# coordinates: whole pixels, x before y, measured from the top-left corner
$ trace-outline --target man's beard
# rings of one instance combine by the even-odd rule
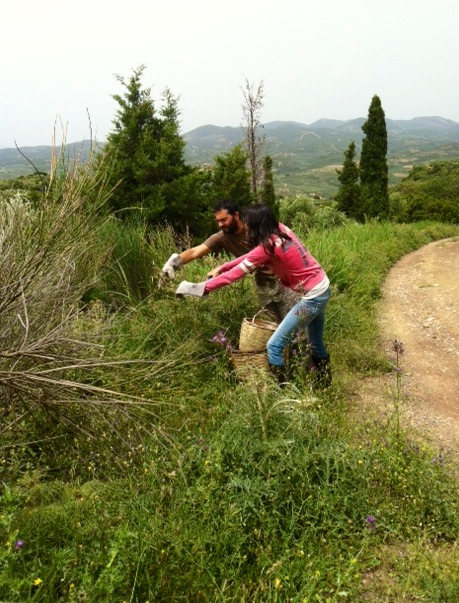
[[[226,234],[234,234],[237,232],[238,228],[236,221],[233,219],[231,223],[228,227],[220,229]]]

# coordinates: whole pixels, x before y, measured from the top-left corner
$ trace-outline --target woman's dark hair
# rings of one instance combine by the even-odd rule
[[[245,208],[243,214],[243,220],[248,229],[248,238],[251,248],[261,244],[267,253],[274,255],[274,243],[272,239],[272,235],[276,235],[285,240],[291,239],[286,233],[282,233],[279,228],[279,223],[272,209],[268,206],[260,204],[256,204]]]

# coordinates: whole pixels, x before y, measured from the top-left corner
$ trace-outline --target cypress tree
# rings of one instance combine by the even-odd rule
[[[360,175],[362,211],[358,218],[362,221],[366,218],[376,217],[386,219],[389,214],[387,149],[387,132],[384,112],[379,98],[376,94],[372,99],[370,106],[367,120],[362,127],[365,136],[362,142],[362,149],[360,159]]]
[[[335,199],[337,203],[337,209],[349,217],[359,220],[362,212],[361,203],[359,179],[360,172],[358,165],[355,160],[356,148],[355,142],[353,140],[344,154],[344,161],[342,170],[337,170],[340,187]]]
[[[263,161],[263,186],[261,192],[261,202],[270,207],[274,212],[277,217],[279,217],[279,210],[276,198],[274,184],[273,173],[272,169],[273,163],[272,157],[268,155],[265,155]]]

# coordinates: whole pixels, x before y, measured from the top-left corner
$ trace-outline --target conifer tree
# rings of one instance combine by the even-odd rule
[[[384,112],[379,97],[374,95],[371,102],[367,120],[362,127],[365,136],[362,142],[362,149],[360,159],[360,177],[362,210],[357,218],[362,221],[366,218],[376,217],[386,219],[389,214],[388,178],[387,151],[387,132]]]
[[[184,152],[185,143],[179,133],[179,114],[177,101],[168,89],[162,94],[163,105],[158,113],[151,98],[150,89],[143,89],[141,81],[145,65],[135,69],[128,81],[117,75],[118,80],[125,89],[124,95],[117,94],[112,96],[120,106],[113,121],[114,129],[108,136],[104,152],[108,157],[111,167],[109,179],[114,188],[111,200],[111,206],[118,216],[124,219],[141,217],[149,223],[166,221],[179,228],[186,225],[186,215],[194,206],[202,203],[198,190],[198,178],[195,170],[185,165]]]
[[[359,167],[355,160],[356,150],[356,146],[353,140],[344,154],[344,161],[342,170],[337,170],[340,187],[336,197],[337,209],[342,212],[347,216],[355,219],[359,219],[361,214],[361,204],[359,178]]]
[[[224,154],[217,155],[211,173],[211,196],[213,200],[231,200],[242,207],[250,204],[253,200],[250,185],[250,172],[247,168],[247,153],[243,147],[243,143],[240,143]]]
[[[266,154],[263,161],[263,184],[261,192],[261,202],[270,207],[274,212],[277,217],[279,216],[279,210],[276,198],[274,185],[273,174],[272,170],[273,162],[272,157]]]

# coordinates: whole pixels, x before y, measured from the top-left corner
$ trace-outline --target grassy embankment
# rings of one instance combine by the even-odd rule
[[[9,602],[104,601],[108,602],[199,601],[219,602],[457,601],[459,594],[456,541],[459,525],[458,486],[446,464],[434,462],[438,452],[414,440],[393,417],[383,422],[348,420],[347,409],[354,383],[369,374],[392,371],[397,381],[396,363],[384,355],[376,333],[375,305],[385,273],[398,258],[432,240],[458,234],[458,228],[437,224],[392,225],[386,224],[351,225],[323,232],[299,233],[326,269],[333,285],[325,335],[333,361],[334,383],[329,392],[314,392],[305,374],[283,391],[261,374],[245,384],[236,383],[225,350],[210,341],[219,328],[235,343],[242,318],[255,312],[256,301],[248,278],[205,299],[174,300],[174,285],[159,286],[159,268],[176,246],[171,230],[152,232],[149,245],[144,245],[141,226],[122,233],[118,225],[100,219],[101,186],[89,173],[66,185],[52,180],[43,212],[24,211],[11,215],[1,243],[18,269],[2,268],[3,285],[8,293],[2,307],[1,401],[0,600]],[[178,279],[203,280],[215,260],[208,258],[182,268]],[[79,298],[94,299],[84,312],[77,307]]]

